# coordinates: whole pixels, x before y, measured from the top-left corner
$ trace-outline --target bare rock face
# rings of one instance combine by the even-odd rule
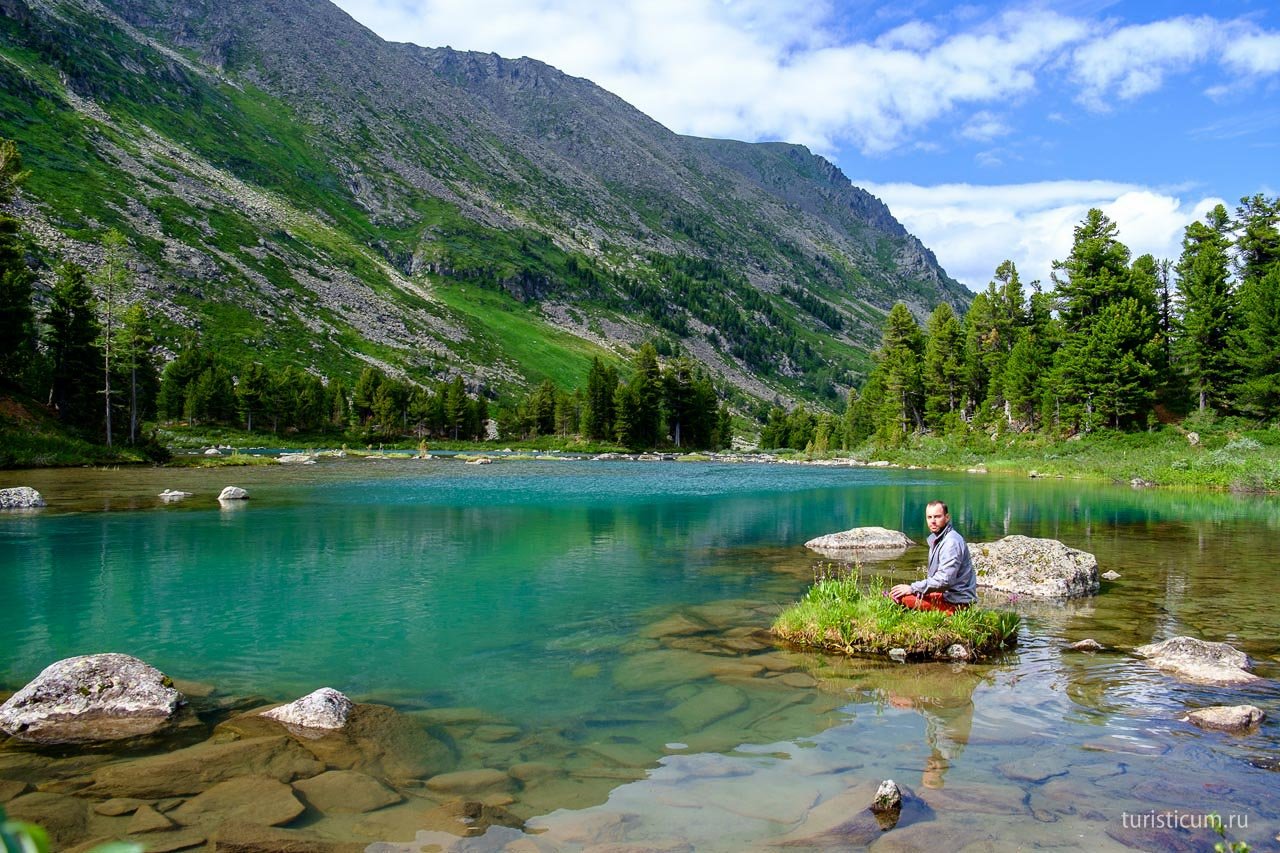
[[[348,697],[336,690],[326,687],[317,690],[293,702],[265,712],[263,716],[276,720],[286,725],[308,729],[336,730],[345,727],[354,705]]]
[[[22,509],[46,507],[46,502],[37,490],[29,487],[0,488],[0,509]]]
[[[807,548],[832,559],[862,559],[871,560],[892,559],[902,555],[914,542],[903,533],[880,527],[861,527],[817,537],[805,543]]]
[[[1100,585],[1096,558],[1092,554],[1071,548],[1056,540],[1012,535],[995,542],[971,544],[970,551],[979,586],[1032,598],[1076,598],[1096,594]]]
[[[122,654],[108,653],[69,658],[52,664],[0,707],[0,730],[20,739],[37,743],[84,743],[108,741],[150,734],[170,723],[185,700],[166,675],[137,658]]]
[[[220,501],[245,500],[249,498],[248,492],[242,488],[234,486],[227,486],[220,493],[218,499]]]
[[[1134,649],[1134,653],[1145,658],[1157,668],[1194,683],[1223,685],[1248,683],[1259,679],[1250,672],[1253,663],[1246,654],[1224,643],[1208,642],[1190,637],[1180,636],[1158,643],[1145,645]]]
[[[1243,732],[1253,728],[1266,719],[1266,713],[1254,705],[1242,705],[1238,706],[1217,706],[1189,712],[1184,720],[1192,723],[1200,728],[1220,731]]]

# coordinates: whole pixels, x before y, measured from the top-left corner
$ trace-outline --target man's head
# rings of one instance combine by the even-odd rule
[[[930,532],[936,534],[943,530],[950,521],[947,505],[941,501],[933,501],[926,505],[926,520],[928,528]]]

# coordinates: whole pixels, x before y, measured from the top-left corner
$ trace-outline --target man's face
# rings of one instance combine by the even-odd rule
[[[933,505],[926,508],[926,517],[927,525],[931,533],[936,534],[946,527],[949,522],[949,515],[939,506]]]

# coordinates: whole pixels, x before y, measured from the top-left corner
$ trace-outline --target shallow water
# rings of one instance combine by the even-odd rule
[[[137,655],[174,677],[213,684],[219,693],[287,700],[328,685],[362,701],[391,704],[451,740],[452,770],[547,765],[552,771],[506,786],[499,801],[539,833],[494,827],[459,849],[576,849],[607,841],[736,851],[786,840],[801,849],[983,845],[1013,848],[1204,849],[1207,833],[1166,829],[1167,814],[1237,816],[1233,835],[1266,850],[1280,830],[1274,766],[1280,739],[1280,619],[1272,604],[1280,505],[1275,499],[913,471],[724,464],[536,461],[470,466],[455,461],[345,460],[311,466],[182,471],[145,469],[10,472],[7,483],[37,487],[51,504],[44,511],[0,516],[0,577],[8,604],[0,630],[0,685],[15,689],[60,657],[109,650]],[[979,665],[907,665],[841,660],[765,647],[756,632],[809,585],[819,560],[802,546],[812,536],[867,524],[923,535],[923,505],[936,496],[949,501],[956,526],[973,542],[1014,533],[1053,537],[1090,552],[1123,576],[1091,600],[1066,606],[1013,602],[1025,619],[1019,650],[998,661]],[[1127,649],[1180,634],[1229,642],[1251,654],[1264,681],[1240,689],[1187,686],[1142,664]],[[344,822],[310,812],[300,820],[314,833],[364,841],[413,842],[422,805],[448,798],[428,790],[406,790],[407,803]],[[1271,716],[1258,731],[1241,737],[1203,732],[1178,719],[1189,708],[1248,702]],[[897,779],[921,799],[885,834],[852,820],[884,777]],[[897,560],[862,567],[894,581],[916,578],[925,553],[918,547]],[[251,500],[222,509],[213,498],[228,483],[248,488]],[[1085,636],[1110,649],[1096,654],[1062,650]],[[168,506],[154,496],[167,487],[196,493]],[[453,836],[423,833],[414,844],[451,844]],[[18,775],[18,763],[0,761],[0,777]]]

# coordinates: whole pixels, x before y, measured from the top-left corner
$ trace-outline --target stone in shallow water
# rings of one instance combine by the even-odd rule
[[[264,826],[273,826],[288,823],[300,815],[306,809],[295,796],[290,786],[275,779],[258,776],[245,776],[219,783],[188,801],[170,813],[173,819],[185,826],[234,819]]]
[[[210,836],[211,847],[218,853],[364,853],[366,844],[350,841],[336,841],[317,837],[303,830],[261,826],[238,820],[229,820],[222,822]],[[152,853],[152,849],[148,847],[147,853]]]
[[[219,493],[218,501],[228,501],[245,500],[249,497],[248,493],[245,489],[235,486],[227,486]]]
[[[28,783],[18,780],[0,779],[0,803],[5,803],[24,793],[26,793],[29,787]]]
[[[1248,705],[1238,706],[1217,706],[1198,710],[1188,713],[1185,719],[1197,726],[1204,729],[1239,732],[1254,728],[1266,718],[1265,713],[1256,706]]]
[[[303,794],[309,804],[324,813],[366,813],[402,801],[402,796],[371,777],[358,772],[336,770],[323,773],[318,776],[296,782],[293,787]]]
[[[149,805],[146,800],[134,798],[113,798],[93,805],[93,810],[98,814],[106,816],[119,816],[131,814],[144,805]]]
[[[1019,782],[1041,783],[1049,779],[1068,774],[1068,769],[1060,764],[1054,759],[1036,755],[1004,762],[998,765],[997,769],[1008,779]]]
[[[244,775],[267,776],[282,782],[317,775],[326,768],[288,736],[274,736],[221,743],[207,742],[168,753],[103,767],[93,773],[93,782],[84,792],[88,796],[155,798],[200,793],[221,782]]]
[[[1100,587],[1096,557],[1092,554],[1069,547],[1058,540],[1012,535],[994,542],[970,544],[970,551],[979,586],[1034,598],[1073,598],[1094,595]]]
[[[471,794],[507,788],[513,782],[506,772],[490,768],[478,768],[480,769],[458,771],[436,775],[426,781],[426,787],[431,791],[450,794]]]
[[[881,527],[861,527],[816,537],[806,542],[804,546],[823,556],[833,559],[853,559],[876,560],[892,559],[900,556],[915,543],[903,533]]]
[[[341,729],[346,725],[354,706],[350,699],[340,692],[325,686],[293,702],[265,712],[263,716],[276,720],[290,726],[313,729],[324,729],[328,730]]]
[[[127,827],[128,834],[132,835],[172,829],[175,825],[173,821],[156,810],[150,805],[144,804],[136,810]]]
[[[164,674],[137,658],[117,653],[75,656],[52,664],[0,706],[0,730],[22,740],[45,744],[102,742],[150,734],[169,724],[174,718],[184,699]]]
[[[667,713],[682,725],[685,731],[694,732],[702,730],[715,721],[741,710],[747,703],[745,695],[739,690],[726,684],[718,684],[699,691],[696,695],[682,702]]]
[[[1249,671],[1252,667],[1252,662],[1246,654],[1224,643],[1206,642],[1192,637],[1180,636],[1162,642],[1145,645],[1134,649],[1134,653],[1145,658],[1157,668],[1194,683],[1227,685],[1247,683],[1260,680]]]
[[[41,792],[35,792],[20,796],[10,801],[5,807],[9,819],[38,823],[47,831],[55,849],[65,847],[81,839],[85,832],[88,816],[88,804],[83,800],[69,795]]]
[[[46,502],[38,491],[30,487],[0,488],[0,509],[28,509],[46,507]]]

